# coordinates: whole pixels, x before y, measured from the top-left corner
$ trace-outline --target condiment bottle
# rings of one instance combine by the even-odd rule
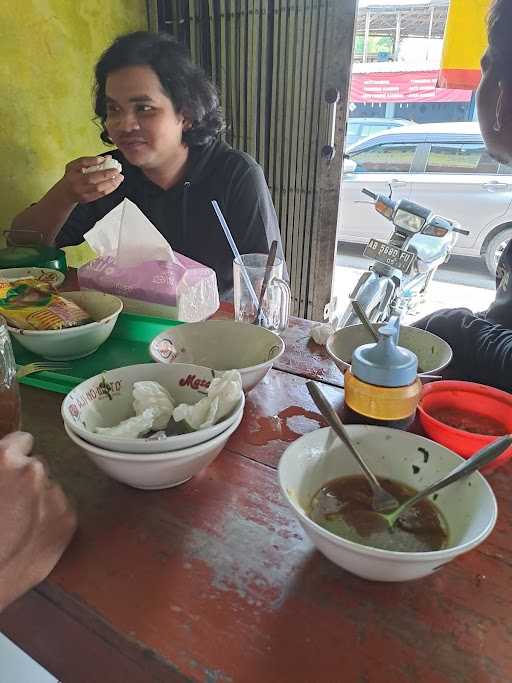
[[[418,362],[417,357],[413,352],[397,345],[400,325],[399,318],[395,316],[378,330],[379,342],[360,346],[353,352],[351,369],[344,374],[345,402],[348,408],[359,416],[360,421],[392,427],[407,428],[413,420],[422,389],[422,384],[417,375]]]
[[[0,438],[12,431],[18,430],[21,425],[21,408],[19,390],[16,375],[16,365],[7,326],[4,318],[0,317]]]

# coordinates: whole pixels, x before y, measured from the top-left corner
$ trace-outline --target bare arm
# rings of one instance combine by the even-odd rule
[[[76,527],[76,515],[61,488],[47,477],[44,464],[35,457],[29,457],[34,439],[28,434],[17,432],[9,435],[0,441],[0,612],[9,604],[46,578],[58,561],[72,537]]]
[[[40,232],[43,236],[43,241],[48,244],[52,243],[75,207],[80,203],[89,203],[113,192],[125,178],[119,171],[112,169],[84,174],[82,169],[97,165],[103,161],[105,157],[82,157],[71,162],[66,166],[65,175],[47,193],[40,201],[24,210],[14,218],[11,228],[10,242],[14,244],[21,244],[33,241],[31,234],[23,231],[24,227]]]

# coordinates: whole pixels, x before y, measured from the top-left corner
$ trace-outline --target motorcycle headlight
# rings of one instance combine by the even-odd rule
[[[398,227],[413,233],[420,232],[425,223],[425,219],[415,214],[409,212],[402,209],[397,209],[394,219],[394,224]]]

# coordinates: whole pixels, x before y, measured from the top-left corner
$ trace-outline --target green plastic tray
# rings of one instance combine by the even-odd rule
[[[126,313],[121,313],[110,337],[94,354],[82,359],[67,361],[71,369],[54,372],[46,371],[32,374],[20,379],[20,383],[51,391],[66,394],[84,380],[111,369],[135,364],[153,362],[149,354],[149,345],[153,338],[170,327],[182,324],[178,321]],[[17,365],[24,365],[34,361],[43,361],[44,359],[24,349],[17,341],[13,339],[13,347]]]

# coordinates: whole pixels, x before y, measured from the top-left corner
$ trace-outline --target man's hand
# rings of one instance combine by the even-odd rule
[[[33,438],[27,433],[15,432],[0,440],[0,611],[17,598],[46,578],[58,561],[72,537],[76,527],[76,516],[61,488],[47,477],[44,463],[36,457],[29,457],[33,444]]]
[[[113,192],[121,183],[125,177],[116,169],[110,169],[102,171],[95,171],[88,173],[84,173],[85,169],[101,164],[105,159],[105,157],[83,157],[69,162],[66,166],[65,174],[58,184],[69,202],[74,203],[88,203],[96,200]]]

